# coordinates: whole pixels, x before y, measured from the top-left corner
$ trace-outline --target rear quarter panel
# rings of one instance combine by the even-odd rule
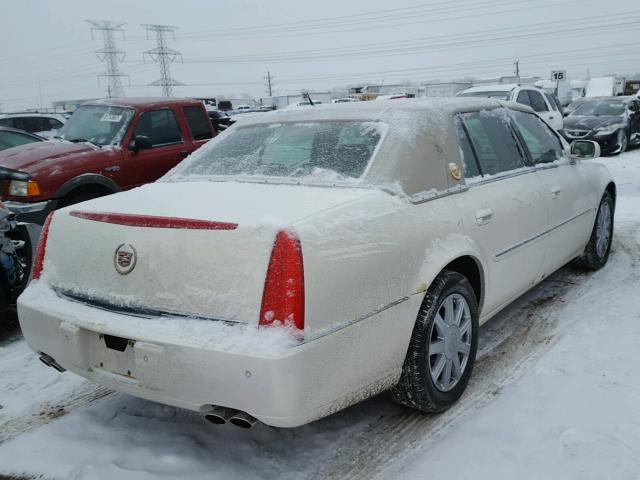
[[[306,306],[306,324],[312,335],[351,324],[397,303],[416,296],[421,299],[431,282],[450,261],[467,254],[478,256],[476,247],[462,229],[460,217],[450,196],[418,204],[377,191],[366,197],[293,224],[301,239],[304,258]],[[398,333],[407,341],[416,318],[419,306],[419,301],[409,318],[398,318],[393,321],[402,329]]]

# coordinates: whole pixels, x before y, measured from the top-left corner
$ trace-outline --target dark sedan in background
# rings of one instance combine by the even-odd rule
[[[40,136],[19,130],[10,128],[0,127],[0,150],[6,149],[25,144],[42,141],[45,140]]]
[[[640,145],[640,99],[633,97],[608,97],[610,98],[584,99],[574,111],[564,119],[563,136],[570,142],[577,139],[585,139],[595,141],[599,143],[603,154],[613,155],[624,152],[629,145]]]

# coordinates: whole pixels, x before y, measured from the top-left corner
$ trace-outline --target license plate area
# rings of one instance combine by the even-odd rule
[[[136,378],[135,373],[135,355],[134,351],[135,341],[124,338],[111,335],[99,334],[94,333],[91,337],[91,364],[93,368],[103,370],[130,378]]]

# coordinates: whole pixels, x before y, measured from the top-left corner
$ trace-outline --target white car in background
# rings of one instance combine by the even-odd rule
[[[344,98],[340,98],[334,99],[330,102],[334,104],[343,103],[347,103],[358,102],[359,100],[355,98],[347,97],[342,97]]]
[[[68,117],[62,114],[50,113],[38,113],[29,112],[25,113],[20,113],[0,114],[0,127],[6,127],[21,130],[41,136],[49,139],[54,137],[66,122]]]
[[[494,85],[485,85],[470,88],[458,93],[456,96],[467,97],[482,97],[515,102],[531,107],[538,115],[553,128],[558,131],[562,130],[563,126],[563,115],[560,107],[553,97],[541,89],[533,86],[516,84],[498,84]]]
[[[526,106],[480,98],[358,103],[256,116],[218,136],[156,183],[55,211],[45,223],[33,268],[33,281],[18,301],[19,317],[24,337],[46,365],[68,370],[119,391],[199,412],[213,422],[249,427],[259,420],[271,426],[294,427],[316,420],[390,388],[400,403],[427,412],[442,412],[458,399],[467,385],[476,354],[479,326],[562,265],[576,258],[587,268],[598,269],[607,262],[612,236],[616,188],[605,166],[582,159],[598,156],[598,144],[580,139],[570,146]]]

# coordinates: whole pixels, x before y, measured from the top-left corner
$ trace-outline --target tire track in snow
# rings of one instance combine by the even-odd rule
[[[70,395],[64,399],[53,404],[44,404],[35,412],[30,414],[12,418],[4,423],[0,424],[0,444],[17,436],[38,428],[65,415],[73,410],[97,403],[99,401],[116,394],[113,390],[86,381],[81,387],[74,389]]]
[[[564,305],[585,295],[594,283],[602,282],[609,272],[616,270],[613,265],[629,262],[630,268],[626,269],[627,277],[615,279],[619,282],[630,281],[639,282],[635,264],[640,257],[640,248],[635,238],[639,234],[640,226],[636,224],[621,224],[616,232],[609,266],[597,273],[580,272],[568,266],[555,273],[481,328],[478,357],[471,380],[463,397],[449,410],[439,415],[430,415],[403,408],[398,414],[382,417],[368,428],[352,434],[338,443],[333,461],[325,464],[312,478],[350,480],[375,478],[384,469],[400,459],[407,457],[419,447],[424,448],[435,442],[452,427],[465,419],[500,394],[501,389],[513,382],[529,369],[533,362],[551,348],[561,334],[579,320],[563,322],[561,315]]]

